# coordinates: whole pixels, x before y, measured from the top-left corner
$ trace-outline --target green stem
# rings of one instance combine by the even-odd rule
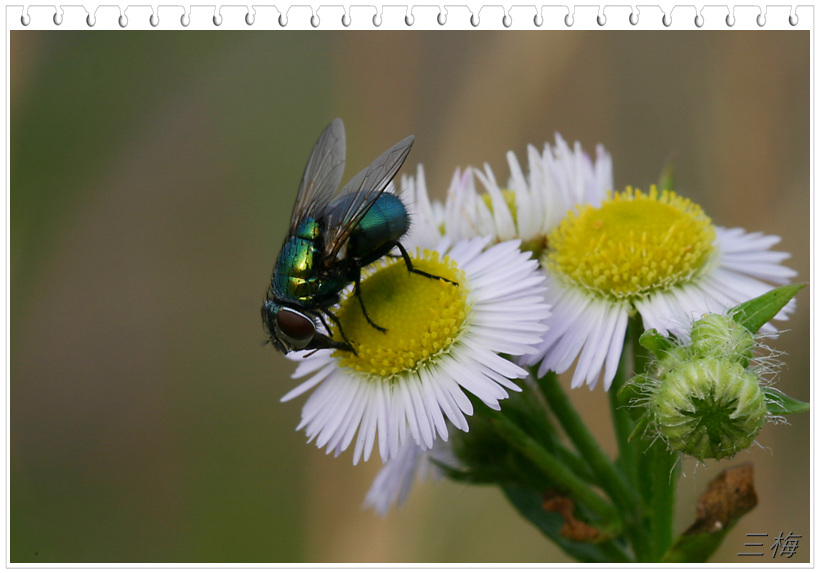
[[[629,441],[634,425],[628,410],[619,398],[619,392],[626,380],[626,366],[628,353],[632,348],[627,337],[613,382],[608,392],[611,416],[619,454],[617,464],[627,479],[633,491],[640,491],[640,486],[638,478],[638,461],[641,455],[640,447],[641,440]],[[633,547],[637,561],[649,561],[650,536],[646,530],[643,517],[645,513],[644,507],[641,503],[635,510],[633,514],[634,520],[628,523],[625,529]],[[639,494],[638,499],[644,501]]]
[[[638,490],[638,483],[637,458],[639,454],[638,447],[639,441],[630,442],[629,437],[634,429],[634,423],[625,404],[619,400],[619,392],[626,379],[626,357],[630,345],[625,344],[616,374],[608,393],[612,421],[619,452],[618,465],[625,474],[633,490]]]
[[[630,317],[628,322],[627,333],[627,341],[632,351],[633,359],[633,369],[636,374],[644,373],[652,357],[650,352],[640,345],[640,338],[644,331],[643,325],[640,316]]]
[[[648,561],[650,553],[650,538],[645,528],[641,498],[630,486],[625,474],[620,471],[600,447],[561,388],[556,375],[550,371],[544,379],[539,380],[539,385],[566,433],[575,445],[581,455],[590,465],[598,478],[598,482],[620,509],[624,525],[624,532],[630,541],[637,561]],[[613,414],[613,419],[617,420],[618,412]],[[637,460],[633,459],[630,463],[634,466]],[[627,444],[629,448],[638,447]],[[633,470],[632,474],[638,473]]]
[[[499,435],[503,437],[508,443],[525,456],[556,486],[567,493],[576,501],[583,504],[598,515],[604,524],[602,530],[611,531],[620,527],[620,521],[617,510],[613,505],[593,491],[586,482],[577,476],[553,455],[506,417],[502,412],[492,411],[490,415],[493,423]]]
[[[677,480],[679,474],[678,455],[669,452],[662,441],[658,440],[652,445],[647,453],[649,460],[649,471],[651,478],[651,503],[647,505],[649,510],[650,528],[652,539],[652,561],[658,561],[672,545],[674,524],[675,506],[675,492]]]
[[[592,471],[590,467],[573,451],[560,442],[555,445],[554,454],[559,461],[565,465],[580,478],[589,483],[600,485],[597,477]]]
[[[578,476],[588,482],[597,484],[598,480],[585,460],[578,455],[561,441],[551,419],[552,413],[543,395],[538,389],[535,379],[531,375],[527,380],[525,392],[532,393],[526,403],[532,410],[528,420],[536,426],[529,433],[562,462],[566,465]],[[510,409],[506,407],[505,412],[509,413]]]
[[[597,476],[597,481],[617,505],[626,512],[633,512],[638,506],[638,497],[630,488],[623,476],[602,449],[581,418],[562,389],[556,375],[550,371],[544,378],[538,380],[539,385],[555,415],[561,424],[567,435],[576,447],[581,455],[588,463]]]
[[[646,510],[650,549],[647,556],[650,561],[658,561],[672,545],[675,510],[675,491],[680,468],[676,464],[678,456],[668,451],[664,442],[659,439],[652,443],[645,439],[635,440],[634,447],[640,447],[644,452],[632,465],[639,470],[635,483],[640,482],[638,489],[641,494],[643,505]],[[635,373],[644,374],[651,359],[650,353],[638,343],[643,330],[641,319],[637,317],[629,320],[628,333],[628,341],[632,349]]]

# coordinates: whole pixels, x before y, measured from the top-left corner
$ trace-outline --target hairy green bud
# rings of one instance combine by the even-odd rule
[[[654,427],[670,448],[695,457],[701,460],[709,458],[719,459],[729,457],[750,445],[764,424],[767,414],[766,402],[757,377],[753,372],[744,368],[738,361],[724,358],[709,357],[693,359],[680,363],[673,369],[667,371],[655,389],[648,404]]]
[[[738,361],[744,368],[748,366],[753,356],[753,351],[755,342],[752,333],[729,316],[718,314],[709,314],[694,322],[691,333],[691,350],[694,355],[703,357],[712,356]]]

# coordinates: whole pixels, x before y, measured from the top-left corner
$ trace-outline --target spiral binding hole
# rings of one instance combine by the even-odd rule
[[[629,16],[629,20],[630,24],[634,26],[638,24],[639,20],[639,16],[638,13],[633,11],[634,12],[631,12]]]
[[[704,23],[704,19],[702,15],[703,14],[698,13],[695,17],[694,22],[695,26],[699,28],[703,27]]]
[[[190,16],[185,13],[181,16],[180,21],[182,26],[184,27],[188,27],[190,23]]]
[[[762,13],[757,16],[756,21],[759,27],[764,27],[766,24],[766,19],[765,14]]]
[[[288,21],[287,17],[284,13],[280,13],[280,14],[278,18],[278,22],[281,27],[283,27],[287,26]]]
[[[567,27],[572,27],[574,23],[574,18],[571,14],[567,14],[564,18],[564,22]]]
[[[380,27],[382,23],[382,19],[380,14],[376,13],[373,17],[372,22],[375,27]]]
[[[607,19],[605,15],[606,14],[600,14],[596,17],[596,21],[598,25],[602,27],[606,25]]]
[[[511,27],[512,23],[512,20],[510,15],[506,13],[505,13],[502,19],[502,24],[507,28]]]
[[[409,27],[413,26],[415,20],[414,16],[411,14],[405,16],[405,24]]]
[[[94,16],[90,13],[89,13],[86,18],[86,22],[89,27],[94,27],[95,23],[96,25],[96,20]]]
[[[127,24],[128,24],[128,20],[125,14],[121,14],[118,19],[118,23],[121,28],[126,28]]]
[[[221,25],[223,21],[221,14],[215,14],[213,17],[213,22],[214,26],[221,26]]]
[[[474,27],[478,27],[480,23],[480,19],[478,15],[479,14],[472,14],[470,20],[471,25]]]
[[[733,27],[735,23],[735,19],[732,13],[729,13],[726,17],[725,21],[727,26],[729,27]]]
[[[320,23],[320,19],[318,15],[319,14],[313,14],[310,20],[311,26],[315,28],[319,27]]]
[[[153,12],[149,18],[149,22],[152,27],[156,27],[159,23],[159,19],[157,14]]]
[[[672,23],[671,15],[666,13],[665,12],[662,18],[662,22],[665,27],[670,27]]]
[[[348,28],[351,24],[351,19],[349,14],[345,13],[342,17],[342,25]]]
[[[245,23],[250,26],[254,24],[255,20],[255,15],[253,14],[249,11],[245,16]]]
[[[437,21],[439,25],[443,26],[446,24],[447,18],[446,14],[443,12],[439,12],[438,16],[437,17]]]
[[[31,19],[30,15],[26,13],[25,13],[21,15],[21,25],[26,26],[30,25]]]
[[[540,27],[542,26],[544,21],[543,16],[539,13],[537,13],[534,18],[533,21],[535,26]]]
[[[62,24],[63,18],[61,13],[55,12],[54,16],[53,17],[53,22],[56,26],[60,26]]]

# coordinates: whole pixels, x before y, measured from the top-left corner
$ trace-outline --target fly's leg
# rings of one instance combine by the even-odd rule
[[[334,323],[338,328],[340,334],[344,341],[343,343],[335,341],[331,338],[327,338],[330,341],[329,346],[343,350],[353,352],[354,355],[357,355],[356,351],[345,334],[341,325],[341,323],[336,315],[328,310],[325,310],[324,313],[331,318]],[[328,326],[322,314],[318,314],[320,320],[327,331],[331,333],[331,329]]]
[[[360,282],[361,276],[361,272],[360,268],[357,268],[354,283],[354,293],[358,300],[359,300],[362,312],[367,321],[370,326],[383,333],[386,333],[387,329],[383,328],[372,321],[367,312],[361,295]]]
[[[402,257],[409,272],[421,275],[431,279],[438,279],[449,283],[458,286],[458,283],[449,279],[428,273],[424,271],[414,268],[411,260],[406,250],[400,242],[396,241],[392,244],[399,249]]]
[[[323,314],[318,314],[318,317],[325,329],[328,333],[332,333],[332,332],[324,318]],[[346,341],[346,338],[343,333],[341,333],[343,337]],[[325,312],[329,315],[332,314],[328,311]],[[341,326],[340,328],[340,333],[341,331]]]

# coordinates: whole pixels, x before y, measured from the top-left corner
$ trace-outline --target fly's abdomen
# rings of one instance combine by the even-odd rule
[[[389,244],[397,240],[407,232],[409,225],[409,220],[406,208],[398,197],[389,193],[383,193],[374,203],[351,234],[346,255],[361,259],[361,264],[369,264],[384,255],[390,248]]]

